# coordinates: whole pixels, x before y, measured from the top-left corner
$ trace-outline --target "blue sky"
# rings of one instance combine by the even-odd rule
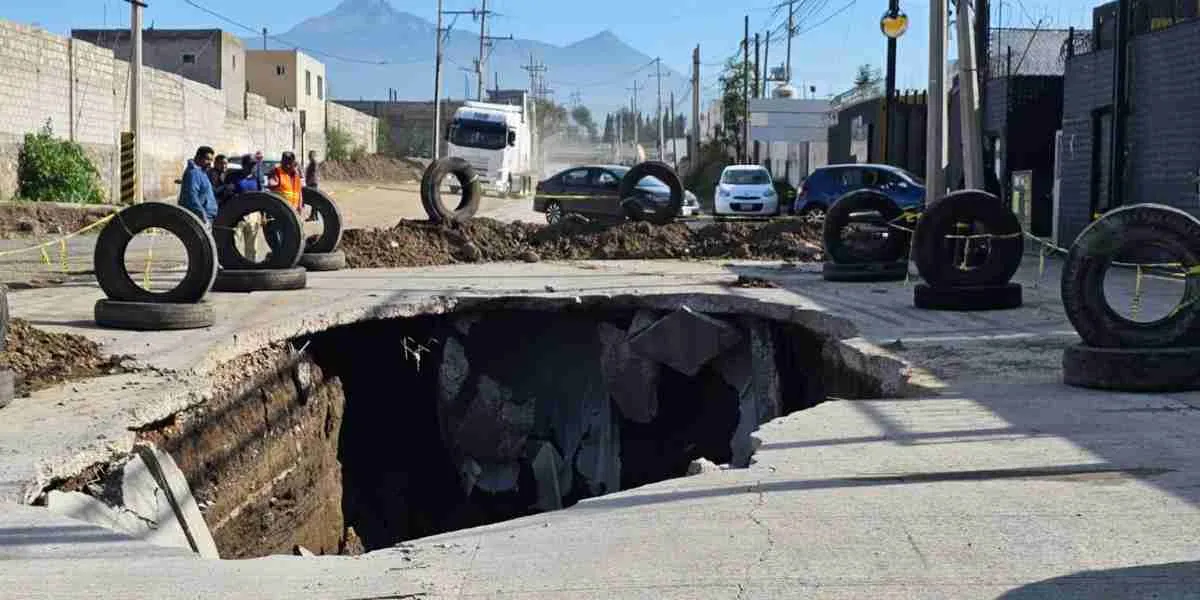
[[[774,17],[775,0],[679,0],[651,2],[646,0],[491,0],[488,7],[500,13],[491,26],[493,35],[507,34],[565,45],[607,29],[650,56],[658,56],[681,73],[690,71],[691,48],[699,42],[702,54],[702,77],[707,96],[714,95],[719,63],[737,50],[743,27],[743,15],[750,15],[752,31],[766,32],[786,20],[786,10]],[[851,83],[857,65],[865,63],[883,66],[886,41],[879,32],[877,22],[887,4],[885,0],[798,0],[798,6],[809,6],[814,14],[798,23],[801,33],[793,42],[793,72],[796,85],[816,85],[819,96],[842,91]],[[24,23],[36,23],[53,32],[63,34],[73,27],[128,26],[129,5],[122,0],[38,0],[31,2],[6,1],[0,17]],[[1060,28],[1089,26],[1091,10],[1100,0],[993,0],[993,26],[1026,27]],[[267,26],[273,32],[283,32],[303,19],[331,10],[341,0],[239,1],[194,0],[244,23]],[[898,44],[898,88],[925,87],[928,0],[899,0],[910,18],[910,29]],[[148,0],[146,22],[164,28],[221,27],[223,23],[180,0]],[[436,0],[390,0],[394,8],[434,20]],[[770,50],[770,61],[778,66],[786,51],[783,40],[775,39]],[[477,6],[477,0],[444,0],[446,10],[461,10]]]

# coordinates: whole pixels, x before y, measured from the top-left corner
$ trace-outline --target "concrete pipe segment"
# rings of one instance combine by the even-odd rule
[[[102,230],[97,240],[94,255],[94,269],[98,283],[107,296],[96,303],[94,313],[96,323],[103,327],[136,330],[168,330],[210,327],[215,319],[212,307],[201,301],[213,286],[217,272],[217,248],[214,240],[200,220],[189,211],[173,204],[149,202],[129,207],[118,213]],[[187,256],[187,268],[181,280],[173,288],[159,292],[148,290],[135,283],[126,266],[125,255],[128,245],[137,234],[153,228],[168,231],[181,241]]]
[[[913,236],[913,251],[919,273],[926,285],[914,288],[914,306],[924,309],[974,311],[1018,308],[1022,303],[1021,286],[1009,282],[1020,266],[1024,247],[1024,234],[1019,221],[1009,208],[994,195],[980,190],[963,190],[950,194],[928,206],[918,223]]]
[[[1191,272],[1200,262],[1200,220],[1179,209],[1158,204],[1140,204],[1115,209],[1085,228],[1071,247],[1062,275],[1061,292],[1066,314],[1084,343],[1066,349],[1063,359],[1064,383],[1080,387],[1137,392],[1176,392],[1200,389],[1200,282]],[[1156,320],[1140,321],[1124,317],[1109,304],[1104,289],[1105,277],[1110,271],[1126,267],[1142,269],[1149,266],[1184,270],[1183,296],[1171,312]]]
[[[431,222],[438,223],[463,222],[471,219],[479,209],[482,196],[482,187],[477,174],[467,161],[458,157],[447,157],[431,162],[423,174],[420,186],[420,194],[423,206]],[[452,209],[445,203],[440,185],[447,175],[452,175],[457,179],[460,198],[456,207]]]

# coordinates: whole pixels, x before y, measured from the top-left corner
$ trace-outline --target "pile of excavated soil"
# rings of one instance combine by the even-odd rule
[[[799,222],[743,223],[716,223],[694,230],[680,223],[659,227],[644,222],[613,225],[570,221],[551,226],[527,223],[505,223],[485,218],[478,218],[462,224],[438,225],[423,221],[402,221],[391,229],[347,230],[343,236],[341,248],[345,251],[349,265],[355,268],[411,267],[473,262],[537,261],[542,260],[726,258],[781,259],[802,262],[822,260],[820,232],[815,226]]]
[[[0,367],[13,370],[17,379],[17,394],[22,395],[66,381],[122,372],[121,358],[104,355],[96,343],[78,335],[45,332],[34,328],[22,319],[12,319],[9,323],[5,350],[0,353]]]
[[[358,160],[330,161],[321,164],[321,176],[325,179],[333,181],[365,181],[400,182],[419,181],[429,160],[410,158],[398,158],[379,155],[368,155]]]
[[[48,203],[16,202],[0,202],[0,238],[10,238],[31,236],[54,235],[74,232],[90,225],[116,211],[117,207],[105,206],[71,205]]]

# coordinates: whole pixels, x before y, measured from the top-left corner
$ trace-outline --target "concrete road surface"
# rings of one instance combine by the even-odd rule
[[[116,376],[48,390],[0,410],[0,497],[12,502],[37,494],[36,482],[126,450],[135,424],[196,400],[204,375],[182,372],[302,332],[360,318],[449,309],[468,298],[491,295],[552,298],[629,295],[709,306],[713,294],[833,330],[846,322],[844,345],[874,353],[874,368],[909,366],[905,389],[880,400],[832,400],[767,424],[757,434],[762,443],[750,468],[710,472],[587,500],[569,509],[423,539],[355,558],[275,557],[241,561],[209,561],[147,547],[87,525],[62,521],[37,508],[0,505],[0,596],[7,598],[147,597],[364,598],[855,598],[911,599],[1200,598],[1200,394],[1139,395],[1081,390],[1060,385],[1055,360],[1075,339],[1061,309],[1054,271],[1027,264],[1017,277],[1027,288],[1024,308],[976,314],[917,311],[905,284],[834,284],[822,281],[815,265],[792,268],[775,264],[635,261],[520,265],[467,265],[432,269],[348,271],[311,275],[309,290],[214,296],[222,320],[213,331],[133,334],[96,331],[84,321],[97,292],[88,286],[14,292],[13,313],[52,329],[81,333],[166,371]],[[771,278],[779,289],[729,288],[738,274]],[[1119,305],[1132,300],[1115,285],[1110,300]],[[1150,295],[1169,298],[1170,287]]]

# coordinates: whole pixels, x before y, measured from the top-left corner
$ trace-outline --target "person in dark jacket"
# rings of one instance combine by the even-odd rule
[[[314,188],[318,188],[319,180],[319,166],[315,151],[310,150],[308,156],[308,162],[305,173],[305,186]]]
[[[218,208],[212,184],[207,172],[212,164],[214,153],[213,148],[206,146],[201,146],[197,150],[193,159],[189,160],[181,180],[181,185],[178,201],[179,205],[194,213],[209,227],[216,216]]]

